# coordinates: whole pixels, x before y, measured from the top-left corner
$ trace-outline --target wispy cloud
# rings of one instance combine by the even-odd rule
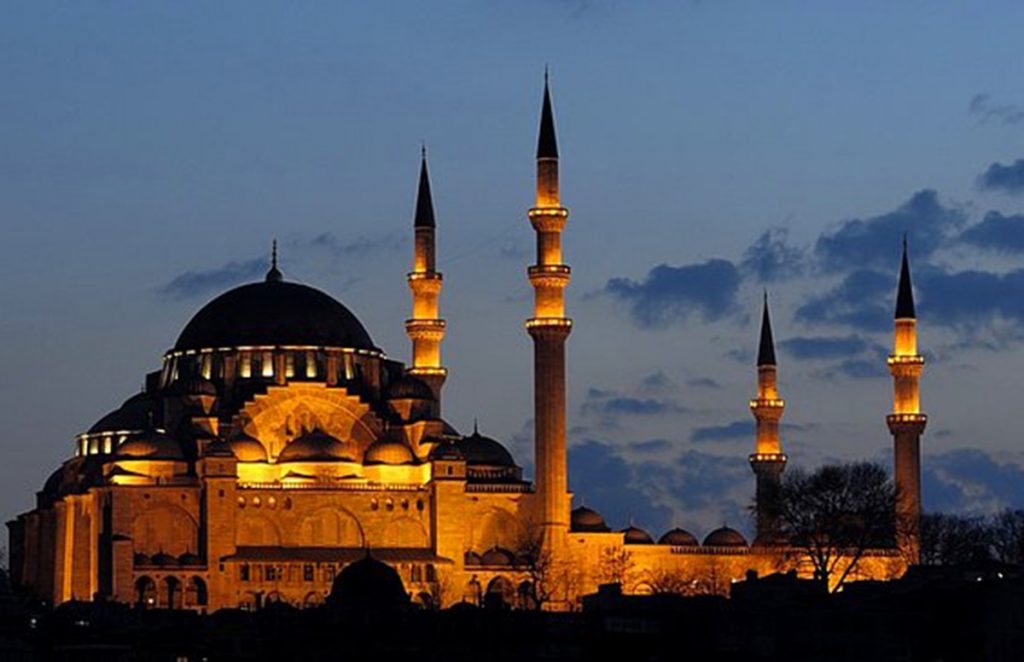
[[[746,250],[740,263],[740,268],[743,273],[763,283],[775,282],[794,278],[803,274],[807,265],[807,255],[804,249],[791,246],[788,242],[788,231],[784,228],[774,228],[766,231]]]
[[[1005,165],[994,161],[978,178],[977,185],[981,190],[1000,191],[1005,193],[1016,194],[1024,192],[1024,159],[1018,159],[1011,164]]]
[[[1013,125],[1024,122],[1024,105],[1008,103],[995,103],[990,94],[981,93],[974,96],[969,105],[969,112],[979,118],[981,123],[996,123],[1006,125]]]
[[[184,300],[226,289],[246,281],[252,280],[266,271],[269,266],[266,256],[242,261],[231,261],[221,266],[203,270],[194,270],[186,271],[176,276],[157,290],[159,296],[173,300]]]

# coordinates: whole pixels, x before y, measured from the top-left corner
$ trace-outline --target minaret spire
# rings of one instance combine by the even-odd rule
[[[549,82],[545,77],[536,162],[537,174],[536,205],[527,213],[537,237],[537,262],[528,268],[528,275],[535,292],[534,315],[525,325],[534,343],[535,463],[535,516],[546,549],[557,555],[566,545],[569,526],[570,497],[567,484],[566,431],[566,388],[565,343],[570,333],[572,321],[565,316],[564,290],[570,281],[570,267],[563,262],[561,236],[570,212],[559,203],[558,155]]]
[[[777,534],[779,529],[778,514],[778,498],[781,476],[788,458],[782,451],[780,435],[780,423],[786,403],[779,396],[777,388],[777,365],[769,312],[767,291],[764,292],[763,309],[757,365],[758,380],[756,398],[750,401],[750,409],[756,420],[755,452],[748,458],[756,477],[756,517],[757,537],[755,541],[761,544],[778,544]]]
[[[283,276],[281,272],[278,268],[278,253],[277,240],[273,238],[272,244],[271,266],[266,275],[266,282],[279,282],[283,280]]]
[[[412,364],[408,372],[428,384],[435,394],[435,416],[440,418],[440,402],[441,390],[448,372],[441,364],[441,342],[445,334],[446,322],[439,317],[439,296],[443,283],[442,274],[436,271],[436,223],[428,170],[425,143],[421,147],[421,159],[419,181],[414,217],[414,229],[415,237],[413,270],[407,275],[407,281],[412,293],[413,301],[412,317],[406,321],[406,332],[412,343]]]
[[[921,490],[920,485],[920,439],[928,421],[920,406],[919,380],[923,371],[924,359],[918,352],[915,314],[906,236],[904,234],[902,256],[895,311],[894,349],[887,362],[894,381],[893,412],[887,416],[887,424],[894,439],[894,475],[897,491],[896,517],[897,523],[897,541],[906,560],[911,563],[919,562],[920,546]]]

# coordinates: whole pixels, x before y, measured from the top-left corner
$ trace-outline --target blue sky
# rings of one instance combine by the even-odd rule
[[[603,510],[614,525],[685,526],[701,534],[725,521],[742,528],[754,481],[744,458],[752,446],[749,411],[760,291],[770,288],[787,410],[784,444],[796,464],[865,457],[888,461],[890,444],[884,424],[892,387],[883,371],[901,231],[909,231],[927,365],[922,396],[931,420],[924,444],[926,507],[965,510],[1024,505],[1021,452],[1015,423],[1024,333],[1024,86],[1018,46],[1024,6],[1011,2],[698,2],[530,0],[514,3],[444,0],[430,3],[113,2],[7,3],[0,11],[0,221],[5,259],[0,260],[0,433],[5,449],[0,496],[5,517],[28,507],[47,474],[71,452],[71,438],[135,391],[194,311],[218,291],[262,273],[271,237],[280,238],[284,275],[322,288],[349,304],[384,350],[404,360],[410,232],[420,141],[428,143],[446,285],[442,306],[448,321],[446,415],[464,430],[478,416],[484,431],[509,443],[522,463],[530,464],[531,346],[521,324],[531,309],[525,270],[533,245],[528,221],[541,73],[550,64],[566,203],[573,210],[564,243],[574,275],[568,306],[577,323],[570,341],[571,483],[587,503]]]

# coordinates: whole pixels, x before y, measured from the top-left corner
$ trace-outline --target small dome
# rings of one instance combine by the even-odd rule
[[[220,439],[216,439],[205,447],[204,455],[207,457],[235,457],[234,453],[228,443]]]
[[[515,467],[515,462],[511,455],[503,445],[494,439],[481,435],[477,430],[472,435],[462,438],[457,444],[468,465],[480,465],[510,467]]]
[[[653,544],[653,538],[644,530],[634,526],[630,526],[620,532],[624,534],[624,544]]]
[[[171,555],[162,551],[152,556],[152,564],[159,566],[174,566],[178,564],[178,559]]]
[[[365,557],[348,565],[342,569],[333,582],[329,600],[332,605],[345,608],[362,609],[396,609],[408,604],[408,596],[398,572],[388,565],[373,558],[368,553]]]
[[[467,551],[464,555],[464,565],[469,566],[477,566],[481,564],[481,559],[480,555],[472,551]]]
[[[128,460],[132,459],[159,460],[185,460],[181,446],[175,439],[166,434],[151,429],[143,432],[140,436],[130,439],[118,447],[116,451],[116,458]]]
[[[444,440],[440,440],[432,450],[429,455],[429,460],[461,461],[465,459],[457,444]]]
[[[354,445],[344,443],[336,438],[319,430],[315,430],[305,433],[293,440],[282,450],[277,459],[277,463],[298,462],[337,461],[345,461],[356,462],[356,455]]]
[[[135,552],[133,556],[133,564],[139,566],[146,566],[151,564],[152,562],[151,558],[147,554]]]
[[[199,556],[190,552],[186,552],[178,557],[177,562],[178,560],[179,565],[186,566],[199,566],[203,565],[202,560]]]
[[[484,553],[480,558],[481,565],[488,566],[509,566],[514,564],[515,556],[512,552],[499,547],[494,547]]]
[[[434,395],[432,390],[426,383],[412,375],[405,374],[390,383],[387,388],[385,394],[386,399],[390,400],[395,399],[405,399],[434,400]]]
[[[738,531],[724,526],[713,531],[707,535],[703,542],[703,546],[724,547],[747,547],[747,540]]]
[[[247,433],[242,429],[228,440],[227,444],[231,451],[240,462],[266,462],[268,458],[265,446],[257,439]]]
[[[603,517],[596,511],[585,506],[581,506],[571,511],[571,531],[576,532],[609,532],[610,530]]]
[[[364,455],[364,464],[373,464],[396,465],[411,464],[415,462],[415,458],[411,450],[407,445],[394,440],[380,439],[369,446]]]
[[[683,529],[676,527],[662,535],[658,542],[661,545],[684,546],[688,547],[693,546],[698,546],[699,543],[695,536]]]

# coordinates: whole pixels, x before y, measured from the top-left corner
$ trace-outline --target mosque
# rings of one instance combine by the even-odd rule
[[[749,459],[756,481],[756,537],[749,543],[739,531],[722,527],[701,539],[679,527],[655,537],[635,526],[613,532],[596,510],[571,507],[566,454],[566,342],[572,329],[563,298],[571,273],[562,256],[561,238],[570,215],[559,198],[559,160],[550,92],[545,81],[537,155],[537,199],[527,215],[536,235],[537,260],[526,272],[535,292],[534,314],[524,324],[534,344],[535,475],[530,482],[505,446],[475,430],[463,435],[443,419],[442,393],[447,374],[440,351],[447,326],[438,309],[443,280],[435,264],[437,229],[424,153],[414,219],[414,258],[408,277],[413,312],[405,327],[413,349],[409,367],[387,356],[352,312],[325,292],[289,280],[278,267],[276,249],[265,279],[224,292],[198,311],[163,357],[161,369],[146,375],[145,388],[74,439],[74,455],[51,475],[37,495],[36,508],[9,522],[11,578],[32,596],[55,605],[74,599],[107,599],[149,607],[213,610],[226,607],[257,608],[275,600],[308,607],[325,601],[338,574],[369,556],[394,569],[410,599],[432,607],[496,599],[521,607],[570,608],[601,583],[620,582],[628,592],[651,592],[670,586],[716,588],[753,570],[764,573],[792,567],[806,573],[778,533],[773,499],[786,463],[778,427],[785,406],[777,387],[777,366],[766,299],[757,362],[757,391],[749,406],[757,422],[755,448]],[[886,419],[894,438],[898,512],[915,524],[920,516],[919,441],[926,423],[917,392],[924,359],[917,353],[914,305],[905,248],[897,295],[894,354],[887,361],[895,382],[894,410]],[[872,549],[858,568],[859,578],[895,578],[917,557],[917,525],[913,525],[892,549]]]

